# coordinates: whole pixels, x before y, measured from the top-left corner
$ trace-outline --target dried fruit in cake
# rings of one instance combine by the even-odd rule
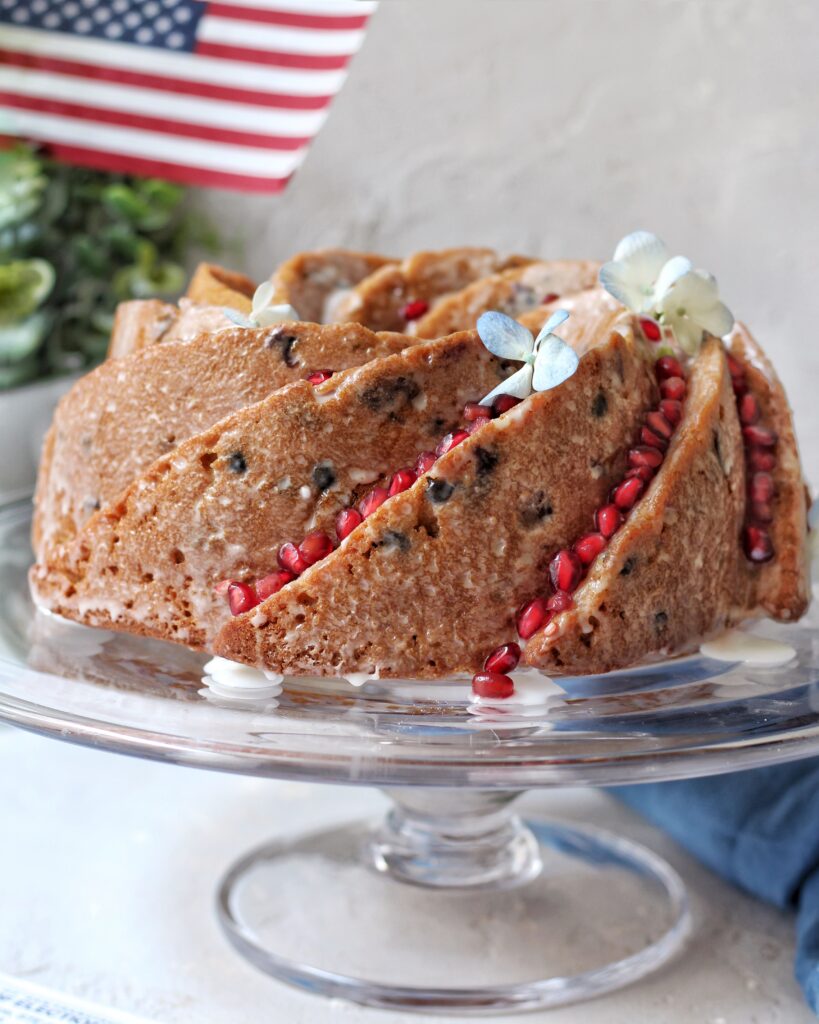
[[[502,270],[532,262],[526,257],[500,257],[494,250],[483,248],[459,248],[430,252],[419,252],[400,263],[386,265],[365,278],[334,306],[335,321],[352,321],[362,323],[374,330],[406,330],[410,322],[423,316],[433,301],[446,294],[459,291],[471,282]]]
[[[43,451],[35,505],[34,541],[37,558],[46,565],[55,557],[47,551],[70,541],[92,514],[113,499],[144,469],[161,456],[230,413],[255,402],[285,384],[300,379],[319,367],[345,368],[400,351],[408,340],[399,334],[375,334],[357,324],[325,326],[296,322],[255,329],[236,328],[200,335],[190,342],[166,342],[117,360],[110,360],[77,382],[58,407]]]
[[[556,261],[537,261],[480,278],[459,291],[445,296],[434,303],[431,309],[412,323],[408,331],[420,337],[431,338],[473,327],[482,313],[491,310],[498,310],[516,318],[543,304],[546,300],[553,301],[559,298],[562,306],[566,296],[594,287],[600,265],[593,261]]]
[[[338,248],[328,248],[298,254],[281,264],[271,278],[274,287],[272,303],[288,303],[297,311],[300,319],[321,323],[337,321],[336,308],[349,294],[350,290],[365,278],[387,265],[396,264],[396,260],[380,255]]]
[[[480,670],[489,651],[515,637],[515,609],[548,586],[549,564],[555,552],[576,536],[626,468],[625,451],[636,421],[658,398],[654,376],[637,353],[627,317],[621,327],[607,331],[582,359],[576,373],[557,389],[532,395],[441,456],[427,476],[381,506],[328,557],[257,608],[254,616],[235,617],[223,628],[213,647],[222,656],[288,673],[333,674],[362,671],[388,676],[427,678]],[[601,392],[608,398],[604,416],[591,411]]]
[[[125,492],[91,518],[71,547],[34,568],[32,579],[39,600],[58,613],[86,623],[125,629],[203,647],[228,617],[228,607],[213,586],[223,579],[249,584],[282,569],[297,576],[331,553],[336,535],[341,540],[392,495],[403,493],[415,482],[415,471],[392,469],[412,462],[417,452],[434,443],[444,426],[455,422],[467,398],[490,391],[504,372],[503,363],[489,354],[473,331],[413,347],[340,374],[315,387],[302,380],[236,412],[178,447],[147,469]],[[303,331],[333,335],[341,330],[363,332],[361,327],[297,325]],[[360,512],[350,507],[363,498]],[[336,516],[346,507],[340,527]],[[234,604],[244,592],[236,590]]]

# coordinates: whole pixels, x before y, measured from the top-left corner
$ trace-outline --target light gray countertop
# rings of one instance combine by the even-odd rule
[[[237,856],[266,839],[371,814],[383,807],[383,798],[372,791],[266,781],[161,765],[70,746],[0,726],[0,800],[4,840],[0,845],[0,970],[146,1016],[162,1024],[315,1024],[331,1019],[351,1024],[402,1024],[421,1019],[367,1010],[293,991],[245,964],[222,937],[213,910],[214,890],[222,872]],[[523,810],[594,822],[638,839],[671,860],[690,886],[696,920],[695,938],[685,954],[670,966],[633,987],[592,1002],[516,1019],[565,1024],[804,1024],[813,1020],[792,977],[792,919],[742,895],[701,868],[666,838],[600,792],[572,790],[526,796]]]

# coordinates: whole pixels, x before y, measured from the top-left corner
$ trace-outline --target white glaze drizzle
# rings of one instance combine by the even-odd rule
[[[743,662],[750,665],[772,667],[786,664],[796,656],[796,650],[788,644],[735,629],[728,629],[718,636],[701,644],[700,649],[702,654],[715,660],[730,662]]]

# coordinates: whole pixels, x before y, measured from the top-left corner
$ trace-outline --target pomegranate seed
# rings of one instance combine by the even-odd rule
[[[466,429],[467,433],[471,436],[490,422],[490,418],[487,416],[481,416],[472,421]]]
[[[770,536],[767,530],[759,526],[749,525],[745,527],[743,540],[745,553],[749,560],[755,563],[761,563],[769,561],[773,557],[774,551]]]
[[[407,321],[411,321],[419,318],[425,314],[429,308],[429,304],[423,300],[414,300],[407,303],[401,310],[401,316]]]
[[[550,292],[545,295],[542,300],[541,304],[546,305],[557,300],[560,297],[558,293]]]
[[[663,452],[656,447],[644,445],[630,449],[628,453],[628,459],[630,466],[635,467],[647,466],[653,470],[658,468],[662,463],[664,459]]]
[[[520,637],[525,640],[529,639],[551,619],[552,613],[547,609],[545,599],[537,598],[522,607],[517,614],[517,630]]]
[[[308,375],[306,379],[311,385],[316,386],[331,378],[333,374],[333,370],[318,370]]]
[[[676,358],[669,356],[664,356],[656,361],[655,368],[656,377],[660,380],[676,377],[684,378],[684,372],[682,366]]]
[[[769,429],[763,426],[758,425],[752,425],[744,426],[742,431],[746,444],[756,447],[769,448],[775,447],[777,440],[777,435]]]
[[[769,502],[774,498],[775,486],[773,478],[769,473],[763,472],[757,472],[751,478],[749,484],[749,494],[752,502]]]
[[[410,488],[414,483],[416,479],[416,475],[413,470],[408,468],[397,471],[391,478],[388,490],[388,495],[392,497]]]
[[[657,342],[661,340],[662,334],[660,326],[655,320],[645,317],[640,317],[639,322],[640,326],[645,337],[652,342]]]
[[[561,549],[553,558],[549,567],[551,580],[555,591],[562,591],[568,594],[574,591],[582,578],[582,565],[578,556],[569,549]]]
[[[643,445],[655,448],[660,450],[660,452],[664,452],[667,447],[667,443],[665,439],[659,436],[644,425],[641,429],[640,439]]]
[[[659,411],[674,428],[678,425],[682,417],[682,404],[678,400],[664,399],[659,403]]]
[[[493,402],[492,409],[494,416],[499,416],[503,414],[518,405],[522,400],[514,396],[502,394],[495,398]]]
[[[602,533],[596,532],[592,532],[581,537],[573,544],[573,549],[582,564],[587,565],[591,564],[597,556],[605,549],[607,542]]]
[[[760,410],[756,398],[750,393],[746,393],[740,399],[738,403],[738,410],[741,423],[746,426],[756,424],[760,417]]]
[[[474,694],[479,697],[491,699],[505,699],[511,697],[514,692],[514,681],[508,676],[498,672],[487,671],[475,674],[472,680],[472,689]]]
[[[335,521],[335,527],[337,536],[340,541],[344,540],[353,530],[363,522],[363,516],[357,509],[347,508],[339,512]]]
[[[386,501],[389,496],[387,489],[383,487],[376,487],[367,495],[362,499],[358,506],[359,511],[365,519],[372,514]]]
[[[736,358],[729,353],[726,352],[726,359],[729,371],[732,378],[741,378],[745,376],[745,368]]]
[[[751,513],[750,518],[756,522],[766,524],[773,522],[773,512],[771,504],[766,502],[752,502],[751,507]]]
[[[296,576],[300,575],[303,572],[309,567],[309,563],[304,559],[296,545],[288,541],[280,547],[277,557],[278,562],[281,567]]]
[[[759,449],[750,449],[747,453],[748,466],[751,470],[769,472],[775,469],[777,463],[775,455],[771,452],[764,451]]]
[[[437,460],[436,454],[431,451],[424,451],[419,454],[414,465],[414,470],[417,476],[423,475],[431,469]]]
[[[496,673],[506,673],[514,670],[517,666],[519,662],[521,651],[517,643],[512,642],[498,647],[487,656],[484,664],[484,668],[487,672]]]
[[[546,605],[548,609],[556,614],[567,610],[574,606],[574,602],[570,594],[560,591],[558,591],[547,600]]]
[[[685,398],[687,391],[686,381],[680,377],[670,377],[660,382],[660,392],[663,398],[672,400],[681,401]]]
[[[312,565],[326,557],[335,549],[332,539],[325,533],[317,530],[309,533],[302,541],[298,548],[299,553],[308,565]]]
[[[248,611],[257,606],[260,602],[259,598],[252,586],[245,583],[237,582],[232,582],[228,588],[227,594],[231,613],[235,616]]]
[[[621,510],[626,511],[632,508],[643,492],[645,488],[645,482],[635,476],[626,480],[615,489],[612,497],[615,505]]]
[[[673,427],[663,413],[658,411],[652,411],[646,417],[646,425],[655,433],[669,441],[673,434]]]
[[[435,450],[437,457],[443,456],[470,436],[466,431],[460,430],[448,434],[443,438]]]
[[[229,579],[224,579],[215,585],[214,588],[215,593],[220,596],[226,596],[229,588],[236,581]]]
[[[264,577],[256,582],[255,587],[258,597],[262,601],[281,590],[284,586],[296,578],[293,574],[285,570],[281,570]]]
[[[747,391],[747,383],[744,378],[732,378],[732,389],[736,399],[739,400]]]
[[[467,402],[463,412],[464,418],[468,423],[482,417],[490,417],[491,413],[491,407],[474,402]]]
[[[596,511],[595,516],[595,524],[599,532],[607,539],[613,536],[622,524],[623,518],[621,513],[615,504],[607,504]]]

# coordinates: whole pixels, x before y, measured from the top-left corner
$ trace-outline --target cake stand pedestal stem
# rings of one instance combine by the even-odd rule
[[[374,867],[397,881],[428,887],[452,889],[507,889],[526,884],[538,875],[542,867],[539,845],[531,831],[511,810],[518,793],[479,790],[406,788],[386,791],[393,806],[367,846]]]

